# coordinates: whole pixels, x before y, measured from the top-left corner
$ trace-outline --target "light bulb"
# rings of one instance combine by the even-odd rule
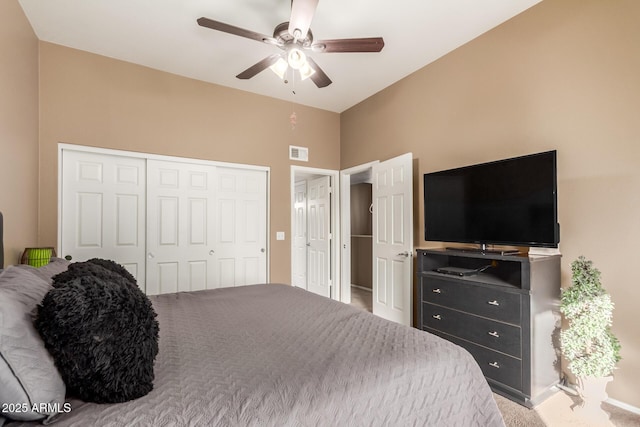
[[[310,66],[308,62],[305,61],[305,64],[300,67],[299,71],[301,78],[302,82],[308,78],[315,73],[315,69],[314,69]]]
[[[296,70],[308,63],[306,60],[306,56],[302,50],[296,48],[292,48],[294,49],[289,50],[287,59],[289,66]]]
[[[270,66],[269,68],[283,80],[288,67],[288,64],[282,57],[278,59],[276,63]]]

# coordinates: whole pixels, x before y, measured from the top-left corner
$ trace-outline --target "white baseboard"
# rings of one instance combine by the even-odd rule
[[[630,412],[640,415],[640,408],[633,406],[615,399],[609,398],[605,402],[612,405]]]
[[[365,291],[372,292],[372,289],[370,288],[365,287],[353,284],[351,284],[351,287],[354,287]]]
[[[604,401],[607,403],[632,413],[640,415],[640,408],[631,405],[621,401],[609,398]],[[557,384],[556,387],[572,395],[577,396],[578,394],[577,389],[576,391],[575,385],[572,384],[568,386],[564,386],[560,384]]]

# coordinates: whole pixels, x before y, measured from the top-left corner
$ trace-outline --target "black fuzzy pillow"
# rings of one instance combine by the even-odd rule
[[[71,281],[77,278],[88,276],[98,277],[107,280],[119,281],[122,277],[128,284],[137,287],[136,279],[122,266],[113,261],[94,258],[85,262],[70,263],[67,270],[53,276],[53,287],[62,286]]]
[[[95,264],[99,265],[112,272],[116,273],[120,275],[126,279],[131,283],[137,286],[136,281],[132,274],[121,265],[111,260],[102,259],[98,258],[92,258],[87,261],[87,263]]]
[[[128,279],[100,267],[105,272],[103,276],[91,274],[63,281],[56,275],[55,287],[48,292],[39,306],[35,325],[53,358],[67,387],[68,393],[83,400],[100,403],[112,403],[128,401],[145,395],[153,389],[154,372],[153,368],[158,349],[158,324],[155,311],[146,295],[136,286],[132,286]]]

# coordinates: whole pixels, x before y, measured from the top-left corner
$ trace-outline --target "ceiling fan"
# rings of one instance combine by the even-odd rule
[[[307,56],[304,51],[320,53],[380,52],[384,46],[383,37],[363,38],[337,39],[314,41],[310,26],[319,0],[292,0],[290,20],[276,26],[272,37],[203,17],[198,19],[197,23],[201,26],[277,46],[285,52],[272,54],[235,76],[240,79],[250,79],[268,67],[282,78],[289,67],[299,72],[302,80],[310,78],[318,88],[326,87],[332,83],[330,79],[311,57]]]

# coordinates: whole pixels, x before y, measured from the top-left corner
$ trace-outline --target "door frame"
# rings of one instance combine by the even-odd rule
[[[340,198],[339,171],[335,170],[317,168],[294,165],[290,165],[290,213],[291,217],[290,230],[290,250],[291,260],[290,265],[291,283],[293,283],[294,272],[293,253],[294,249],[295,217],[294,200],[295,202],[295,186],[296,178],[300,177],[319,176],[329,176],[331,181],[331,186],[332,190],[330,219],[332,224],[331,231],[331,236],[332,240],[330,245],[331,253],[330,259],[331,265],[330,269],[331,285],[330,298],[340,301],[341,291],[340,263],[341,259],[339,255],[340,251],[341,238],[340,221]]]
[[[341,250],[340,255],[341,261],[340,280],[344,285],[341,289],[340,301],[347,304],[351,303],[351,219],[351,194],[350,190],[351,184],[351,175],[359,174],[367,171],[372,172],[373,166],[380,162],[378,160],[345,169],[340,171],[340,203],[341,207],[340,216],[340,228],[342,233]]]
[[[87,146],[59,142],[57,147],[58,155],[58,168],[57,175],[58,183],[57,187],[58,195],[57,218],[58,229],[57,230],[57,245],[58,253],[61,253],[62,243],[62,192],[63,152],[64,150],[119,156],[131,157],[154,160],[181,162],[204,165],[227,167],[239,169],[247,169],[266,173],[266,272],[267,282],[270,282],[270,259],[271,245],[270,241],[271,229],[270,213],[271,197],[270,182],[271,176],[270,167],[218,161],[147,153]]]

